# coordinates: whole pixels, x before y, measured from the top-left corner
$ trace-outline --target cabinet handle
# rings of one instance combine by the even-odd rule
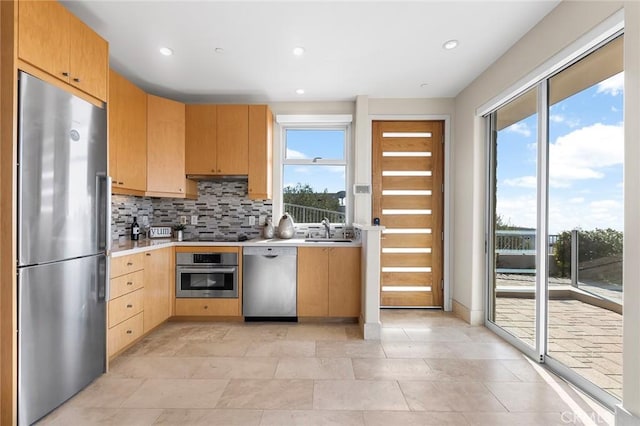
[[[151,256],[151,253],[146,253],[146,256]]]
[[[220,173],[221,171],[221,169],[219,169],[216,171]]]
[[[183,192],[183,188],[179,188],[179,192]]]
[[[77,78],[73,78],[74,82],[78,82],[79,84],[80,80],[80,79],[76,77]]]
[[[216,172],[216,169],[211,169],[211,172]]]
[[[128,334],[132,334],[132,330],[127,330],[126,333]]]
[[[204,308],[205,310],[208,309],[208,305],[205,305]]]
[[[133,282],[130,281],[125,284],[128,286],[134,285],[133,284]]]
[[[117,183],[120,185],[123,185],[125,183],[121,181]]]
[[[131,262],[127,262],[127,266],[133,266],[133,263]]]
[[[126,306],[127,308],[131,308],[134,306],[131,304],[127,304]]]
[[[69,73],[67,72],[62,72],[61,74],[66,77],[70,76],[69,75]]]

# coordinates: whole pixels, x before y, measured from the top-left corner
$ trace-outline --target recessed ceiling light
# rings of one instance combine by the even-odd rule
[[[445,42],[442,47],[447,50],[455,49],[458,45],[458,40],[449,40]]]
[[[428,85],[428,83],[423,83],[421,84],[420,85],[421,88],[426,88]]]
[[[296,89],[296,94],[301,95],[303,95],[305,92],[305,90],[303,89]]]
[[[293,54],[297,56],[301,56],[305,53],[305,49],[302,47],[298,46],[293,49]]]
[[[220,54],[224,53],[224,48],[220,47],[216,47],[214,50],[214,52]]]
[[[173,50],[167,47],[161,47],[159,50],[162,55],[166,56],[170,56],[173,54]]]

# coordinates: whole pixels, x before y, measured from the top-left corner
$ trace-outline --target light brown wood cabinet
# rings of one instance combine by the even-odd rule
[[[186,174],[203,176],[214,175],[247,175],[249,167],[248,153],[249,143],[249,105],[186,105]]]
[[[142,336],[143,331],[144,287],[144,259],[142,253],[129,255],[111,259],[110,279],[110,298],[108,305],[107,353],[110,358],[123,350]]]
[[[114,193],[134,195],[143,195],[147,188],[147,94],[115,71],[110,70],[108,119],[109,135],[109,172],[113,180],[113,185],[112,189]]]
[[[152,95],[147,95],[147,195],[184,198],[186,191],[185,168],[185,105],[175,101]]]
[[[58,79],[102,101],[107,101],[108,56],[108,43],[90,28],[72,14],[57,1],[44,1],[20,0],[18,8],[18,58]]]
[[[170,248],[165,248],[145,252],[144,263],[145,276],[144,295],[144,332],[146,333],[154,328],[168,319],[170,315],[171,295],[171,289],[173,280],[171,278],[174,273],[172,258],[174,251]]]
[[[298,261],[297,308],[299,317],[359,317],[361,304],[360,253],[360,248],[355,247],[298,247]]]
[[[249,105],[249,144],[248,195],[250,199],[262,199],[266,200],[272,198],[272,174],[273,152],[272,142],[273,136],[273,115],[270,109],[267,105]]]

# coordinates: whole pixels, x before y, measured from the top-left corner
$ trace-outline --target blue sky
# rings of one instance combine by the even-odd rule
[[[287,129],[287,159],[311,160],[317,157],[322,157],[316,164],[303,165],[285,165],[283,178],[284,186],[294,186],[298,183],[309,183],[317,192],[321,192],[325,189],[333,193],[346,190],[345,185],[345,166],[320,165],[323,160],[344,160],[344,147],[345,141],[344,130],[321,130]]]
[[[585,230],[610,227],[619,230],[623,230],[623,190],[622,183],[623,149],[623,72],[553,105],[549,113],[549,184],[549,230],[551,234],[579,227]],[[536,200],[537,115],[533,115],[500,131],[498,135],[498,187],[497,212],[512,225],[535,228]]]

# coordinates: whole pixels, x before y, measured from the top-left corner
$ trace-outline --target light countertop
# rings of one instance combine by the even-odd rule
[[[280,239],[267,239],[257,238],[240,242],[178,241],[175,239],[152,239],[144,238],[137,241],[132,241],[128,239],[122,239],[112,242],[111,253],[112,257],[118,257],[161,248],[172,247],[201,247],[205,246],[216,247],[226,246],[239,247],[244,247],[251,246],[258,247],[270,245],[287,246],[324,247],[361,247],[361,240],[356,240],[349,242],[306,242],[304,238]]]

